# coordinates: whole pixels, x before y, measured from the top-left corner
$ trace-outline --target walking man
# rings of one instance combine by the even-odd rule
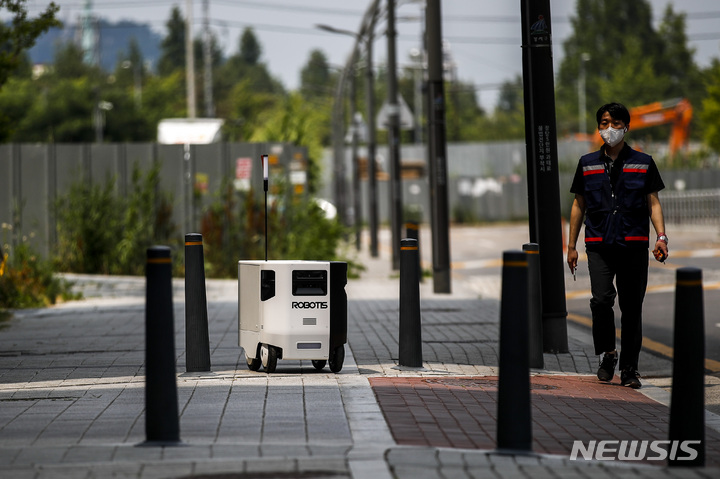
[[[653,252],[657,261],[664,261],[668,255],[668,239],[666,235],[663,214],[658,192],[665,187],[657,167],[651,156],[632,149],[624,139],[630,125],[630,114],[624,106],[617,102],[601,106],[596,115],[599,132],[605,144],[599,150],[581,157],[570,190],[575,196],[571,210],[567,262],[572,273],[577,268],[578,256],[576,245],[583,220],[585,218],[585,244],[591,283],[592,298],[590,302],[595,353],[602,356],[597,374],[599,381],[612,381],[618,360],[622,386],[641,388],[638,371],[638,363],[642,342],[642,308],[648,280],[648,251],[651,221],[657,234]],[[616,348],[615,323],[613,307],[617,295],[621,312],[621,334],[619,359]]]

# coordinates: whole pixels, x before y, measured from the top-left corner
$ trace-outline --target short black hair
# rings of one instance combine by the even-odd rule
[[[628,109],[622,104],[613,102],[604,105],[599,108],[596,114],[597,125],[599,125],[605,112],[608,112],[612,118],[623,121],[627,126],[630,122],[630,115]]]

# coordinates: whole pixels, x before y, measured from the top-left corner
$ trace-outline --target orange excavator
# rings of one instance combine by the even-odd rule
[[[672,128],[669,143],[669,148],[671,157],[687,144],[689,129],[693,110],[689,101],[683,97],[669,100],[656,102],[632,108],[629,111],[631,119],[631,131],[666,124],[672,124]],[[578,135],[578,139],[589,141],[598,148],[604,143],[597,131],[592,135],[588,135],[584,138],[579,137],[583,135]]]

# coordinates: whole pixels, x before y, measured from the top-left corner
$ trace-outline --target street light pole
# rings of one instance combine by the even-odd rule
[[[334,166],[333,171],[334,197],[339,223],[346,227],[346,208],[345,193],[346,189],[345,180],[345,153],[343,133],[344,117],[344,106],[343,97],[344,83],[346,80],[347,69],[343,69],[340,74],[340,78],[337,85],[333,108],[333,115],[332,130],[334,157]]]
[[[361,251],[361,233],[362,225],[361,202],[361,193],[359,163],[358,152],[359,122],[357,118],[359,114],[356,110],[356,71],[355,67],[358,55],[357,47],[353,52],[351,63],[350,76],[350,95],[349,93],[350,109],[351,153],[351,157],[353,190],[353,206],[354,216],[355,242],[357,251]]]
[[[377,199],[377,175],[375,161],[376,150],[375,127],[374,98],[374,75],[372,67],[372,51],[375,25],[378,16],[380,0],[373,0],[365,14],[359,33],[339,29],[326,25],[316,25],[317,28],[330,32],[353,36],[356,40],[354,52],[349,61],[351,65],[355,60],[359,43],[364,40],[366,45],[366,73],[368,132],[367,144],[368,154],[369,217],[370,235],[370,251],[372,257],[378,257],[378,222]],[[346,72],[351,66],[347,65],[341,75],[337,91],[341,93],[347,76]],[[336,102],[341,102],[342,96],[336,96]],[[338,154],[336,149],[335,161],[338,162]],[[336,122],[342,123],[342,116]],[[336,189],[340,182],[336,180]]]
[[[400,248],[402,217],[402,194],[400,148],[399,108],[397,99],[396,52],[395,7],[395,0],[387,0],[387,28],[388,70],[387,76],[388,86],[387,100],[388,104],[388,137],[389,159],[391,177],[390,186],[390,213],[391,221],[392,263],[394,271],[400,269]]]
[[[368,182],[369,209],[370,249],[371,257],[375,258],[379,256],[378,242],[378,215],[377,192],[376,145],[376,131],[374,97],[374,73],[372,65],[373,54],[374,27],[376,16],[374,14],[371,22],[372,26],[368,31],[366,41],[366,103],[367,115],[367,148]]]

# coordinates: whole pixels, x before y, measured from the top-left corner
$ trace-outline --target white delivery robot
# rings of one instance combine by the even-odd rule
[[[331,371],[337,373],[342,369],[344,358],[344,345],[347,341],[347,296],[345,290],[347,279],[347,262],[277,260],[273,261],[238,261],[238,298],[239,344],[244,350],[249,370],[258,371],[261,365],[268,374],[275,371],[278,359],[311,360],[314,367],[320,371],[328,362]]]

